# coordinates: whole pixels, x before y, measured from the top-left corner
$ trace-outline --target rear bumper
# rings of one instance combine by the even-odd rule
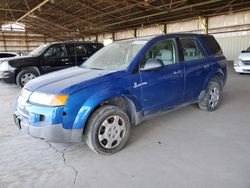
[[[0,71],[0,80],[3,80],[4,82],[11,83],[15,83],[15,73],[11,71]]]
[[[83,129],[64,129],[62,125],[63,124],[52,124],[54,125],[46,124],[33,124],[29,123],[28,119],[24,117],[24,116],[17,112],[15,112],[14,115],[14,119],[15,123],[19,129],[20,129],[25,133],[34,137],[44,139],[50,142],[59,142],[63,143],[72,142],[81,142],[82,138]]]

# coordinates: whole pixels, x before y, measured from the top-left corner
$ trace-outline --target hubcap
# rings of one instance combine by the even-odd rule
[[[220,97],[219,94],[219,89],[217,87],[213,87],[215,88],[212,88],[209,94],[209,105],[213,108],[218,104],[219,98]]]
[[[22,74],[21,81],[22,85],[24,85],[29,81],[37,77],[32,73],[27,73],[23,75]]]
[[[126,128],[124,119],[121,117],[117,115],[113,115],[115,116],[110,116],[104,120],[99,129],[98,134],[98,140],[102,147],[107,148],[105,149],[110,149],[114,148],[120,144],[124,137],[126,132]]]

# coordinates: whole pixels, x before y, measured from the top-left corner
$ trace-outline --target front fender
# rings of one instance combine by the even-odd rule
[[[140,103],[132,93],[129,93],[129,91],[117,88],[116,89],[112,88],[112,90],[104,90],[100,92],[99,92],[92,96],[87,100],[84,103],[80,109],[77,115],[73,124],[73,128],[79,129],[80,128],[84,128],[89,117],[96,108],[97,107],[105,101],[115,97],[123,97],[127,98],[133,102],[136,108],[136,110],[138,110]]]

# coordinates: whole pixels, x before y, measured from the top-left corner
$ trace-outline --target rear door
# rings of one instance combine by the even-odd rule
[[[68,48],[70,59],[73,65],[77,66],[83,63],[88,57],[88,52],[83,43],[78,43],[74,44],[70,44]]]
[[[179,39],[181,46],[181,53],[183,54],[185,71],[185,85],[184,100],[185,102],[189,102],[196,101],[201,93],[201,92],[203,88],[204,81],[208,76],[211,72],[212,68],[211,64],[204,49],[201,44],[197,39],[196,37],[181,37]]]
[[[134,87],[142,87],[142,97],[143,111],[145,115],[153,113],[175,107],[181,103],[183,98],[184,82],[184,69],[183,65],[179,60],[178,50],[176,40],[173,38],[162,40],[154,44],[144,56],[141,65],[143,68],[143,63],[150,59],[157,59],[163,62],[164,66],[160,69],[145,71],[140,71],[141,81],[140,85],[136,83]]]
[[[47,49],[42,56],[42,68],[44,73],[50,72],[58,70],[72,66],[69,58],[67,53],[65,45],[61,44],[54,44]]]

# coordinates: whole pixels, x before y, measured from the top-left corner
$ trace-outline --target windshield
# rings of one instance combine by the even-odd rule
[[[133,40],[131,41],[123,41],[114,43],[109,45],[105,47],[100,50],[86,61],[85,63],[81,65],[81,67],[86,68],[98,69],[113,70],[119,70],[126,69],[136,55],[140,50],[146,43],[147,41],[138,40],[138,41]]]
[[[29,55],[38,55],[42,53],[49,45],[50,44],[44,44],[40,46],[36,48],[36,49],[29,53]]]
[[[250,52],[250,47],[248,47],[246,51],[249,52]]]

